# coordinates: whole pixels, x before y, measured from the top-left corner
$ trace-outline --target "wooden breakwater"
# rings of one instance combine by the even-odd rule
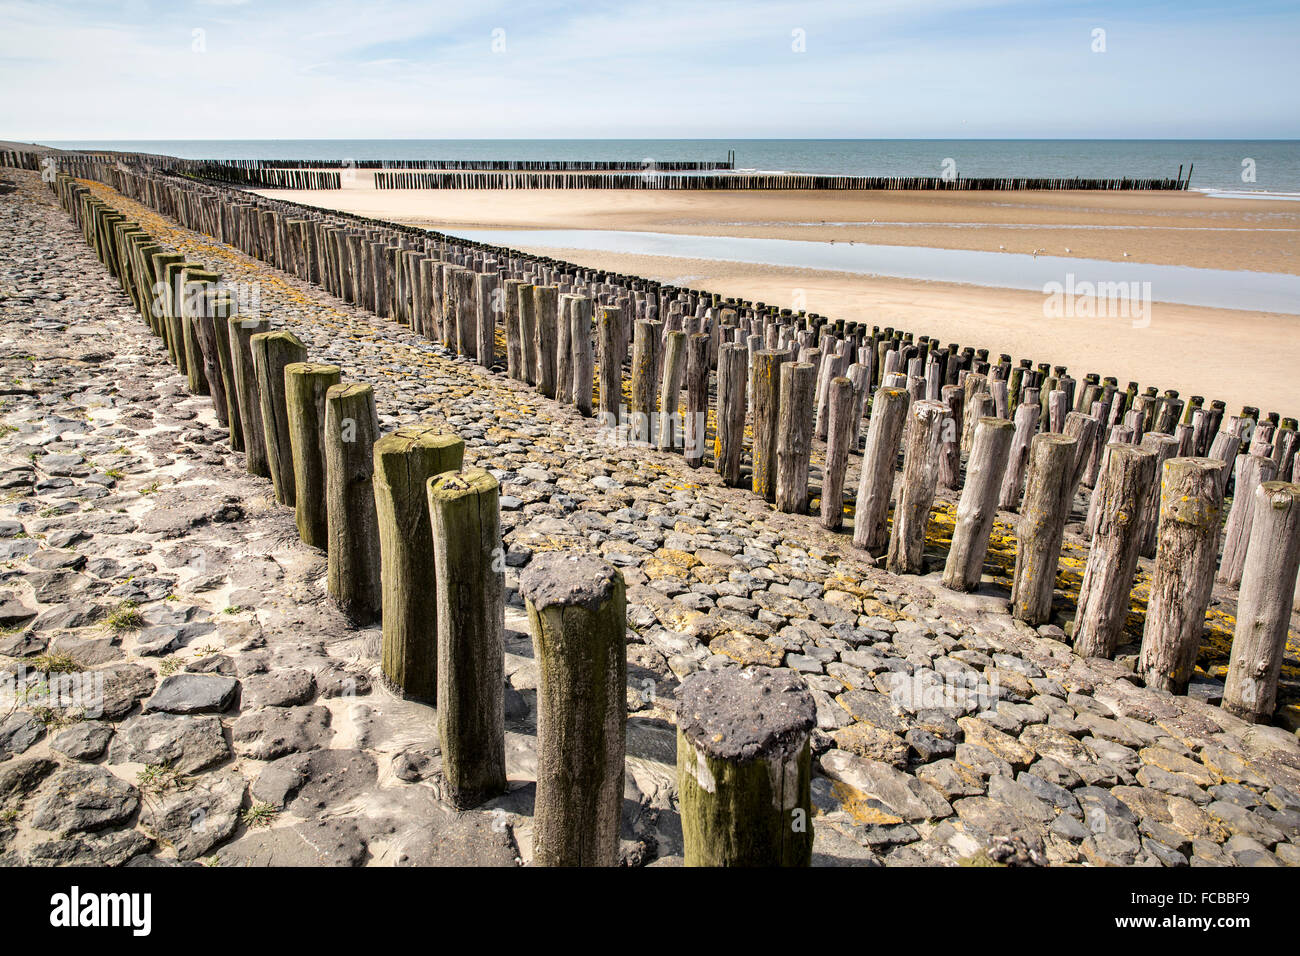
[[[899,190],[1005,191],[1038,190],[1175,191],[1187,189],[1189,180],[1179,178],[1123,178],[1117,179],[1021,177],[1013,178],[848,176],[783,173],[744,173],[673,175],[652,168],[636,173],[574,173],[491,171],[418,172],[382,171],[375,172],[375,189],[583,189],[662,190]]]
[[[941,485],[962,496],[942,581],[957,591],[978,586],[989,544],[991,507],[1018,513],[1011,614],[1032,626],[1054,620],[1056,573],[1078,489],[1086,489],[1085,523],[1091,544],[1072,632],[1077,654],[1112,657],[1124,635],[1138,557],[1153,558],[1151,593],[1136,672],[1149,685],[1184,694],[1192,675],[1216,575],[1241,593],[1223,706],[1253,721],[1271,717],[1300,561],[1297,421],[1250,407],[1228,416],[1224,404],[1089,373],[1077,380],[1067,368],[940,342],[929,337],[670,286],[362,217],[343,215],[105,163],[95,176],[120,193],[410,329],[474,363],[536,387],[541,395],[599,417],[608,439],[682,454],[687,467],[713,467],[731,485],[744,485],[783,512],[816,511],[828,530],[844,523],[844,474],[850,454],[863,456],[851,540],[899,575],[924,572],[927,521]],[[180,306],[164,326],[177,360],[185,353],[192,389],[217,394],[221,362],[203,361],[204,334],[184,333],[197,319]],[[99,248],[149,242],[110,207],[87,236]],[[135,291],[184,267],[177,257],[147,266],[119,250],[115,274],[133,275]],[[280,381],[273,373],[263,385],[262,419],[279,422]],[[62,175],[55,185],[67,203],[96,201],[87,188]],[[307,357],[291,348],[275,353],[285,367]],[[825,442],[824,465],[813,468],[813,442]],[[903,478],[888,521],[900,452]],[[293,447],[267,432],[266,449]],[[309,482],[297,498],[315,501]],[[212,281],[200,267],[192,281]]]
[[[647,169],[675,172],[725,170],[734,168],[734,159],[715,161],[645,160],[492,160],[366,159],[271,160],[267,159],[205,160],[186,161],[207,165],[243,169],[275,168],[397,170],[486,170],[575,172],[588,171],[643,171]]]

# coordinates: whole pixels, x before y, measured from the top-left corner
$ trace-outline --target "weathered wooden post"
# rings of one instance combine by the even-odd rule
[[[678,414],[681,386],[685,371],[687,335],[685,331],[673,331],[668,334],[662,362],[662,380],[659,403],[660,407],[657,434],[657,447],[661,450],[671,450],[678,445],[681,434]]]
[[[1156,558],[1150,588],[1141,652],[1137,667],[1148,686],[1178,694],[1185,693],[1193,671],[1213,585],[1222,508],[1221,461],[1205,458],[1172,458],[1165,462],[1161,486],[1161,505]]]
[[[1218,579],[1231,586],[1239,586],[1246,563],[1253,519],[1257,513],[1255,490],[1262,484],[1274,480],[1277,467],[1271,457],[1253,453],[1236,456],[1236,463],[1234,496],[1225,526]]]
[[[1079,595],[1073,633],[1074,652],[1081,656],[1109,658],[1113,655],[1125,627],[1138,560],[1142,509],[1149,506],[1151,488],[1155,482],[1157,457],[1153,450],[1124,443],[1113,443],[1106,449],[1103,469],[1093,496],[1096,503],[1095,528]]]
[[[364,383],[332,386],[325,395],[324,440],[328,544],[327,553],[327,590],[353,624],[368,625],[378,619],[381,609],[379,537],[373,487],[373,448],[379,429],[372,387]]]
[[[841,376],[832,379],[828,399],[828,426],[821,498],[821,523],[826,529],[835,530],[843,525],[843,492],[850,450],[856,434],[857,421],[855,388],[848,378]]]
[[[698,468],[703,464],[706,442],[709,391],[708,387],[710,367],[709,354],[711,340],[709,334],[700,332],[690,336],[687,343],[686,402],[684,437],[684,456],[687,467]]]
[[[940,447],[948,417],[948,407],[945,403],[922,400],[911,404],[907,431],[904,436],[904,460],[898,504],[895,509],[888,550],[887,569],[894,574],[922,574],[925,569],[924,551],[926,531],[937,483]]]
[[[553,285],[533,287],[536,343],[536,353],[538,361],[538,391],[547,398],[556,398],[558,333],[558,287]]]
[[[538,668],[537,779],[533,835],[533,863],[542,866],[617,866],[624,772],[626,713],[626,603],[623,577],[617,569],[594,556],[547,551],[535,556],[520,576],[520,593],[526,600]]]
[[[1019,507],[1028,463],[1031,443],[1038,429],[1040,410],[1037,404],[1026,403],[1017,408],[1014,420],[1014,433],[1007,466],[999,496],[999,507],[1004,510],[1016,511]]]
[[[519,290],[525,283],[520,279],[509,278],[503,282],[503,292],[505,308],[506,341],[507,351],[507,375],[514,380],[524,380],[524,350],[520,323]]]
[[[945,565],[942,583],[952,590],[970,592],[978,587],[997,510],[997,500],[1001,487],[1014,430],[1013,422],[1005,419],[986,417],[979,420],[967,467],[966,482],[958,506],[951,546]]]
[[[302,541],[310,546],[325,549],[328,544],[325,485],[325,456],[323,436],[326,394],[329,388],[340,383],[341,371],[339,366],[307,362],[289,364],[284,369],[286,402],[295,487],[296,524]]]
[[[599,409],[601,421],[614,429],[618,424],[620,407],[622,403],[622,357],[619,353],[621,311],[615,307],[601,307],[598,311],[597,334],[599,345]]]
[[[677,744],[678,787],[686,866],[797,867],[810,865],[813,843],[810,734],[817,721],[814,700],[801,679],[791,671],[760,667],[743,669],[732,667],[700,671],[688,677],[679,688]]]
[[[808,470],[813,436],[816,394],[817,367],[810,363],[784,362],[780,367],[781,388],[779,404],[780,421],[777,431],[777,466],[775,502],[777,510],[788,513],[803,513],[806,509],[808,494]]]
[[[252,335],[269,331],[269,322],[232,316],[229,320],[231,357],[232,363],[232,382],[240,412],[240,425],[243,433],[246,458],[246,470],[251,474],[262,477],[270,477],[257,381],[253,363],[250,339]]]
[[[443,773],[451,803],[460,810],[475,806],[506,790],[504,743],[504,579],[499,514],[499,484],[485,469],[476,468],[460,473],[447,473],[431,478],[427,484],[435,572],[437,611],[437,709]]]
[[[557,327],[557,374],[556,381],[557,399],[562,403],[571,403],[574,389],[574,353],[573,349],[571,311],[576,297],[571,293],[561,292],[558,302]]]
[[[268,468],[273,484],[276,500],[283,505],[293,507],[295,503],[295,485],[289,423],[286,402],[285,366],[307,360],[307,347],[290,331],[280,330],[252,335],[249,341],[255,374],[260,412],[263,425]]]
[[[538,356],[535,292],[536,288],[533,284],[523,283],[517,287],[522,359],[522,367],[523,379],[530,385],[537,386],[539,379],[540,362]]]
[[[1077,444],[1074,438],[1057,433],[1045,432],[1035,436],[1031,444],[1029,470],[1017,533],[1017,552],[1011,599],[1011,612],[1015,617],[1035,627],[1051,620],[1053,592],[1064,532],[1071,505],[1072,479]]]
[[[571,302],[569,315],[570,331],[570,342],[574,355],[571,394],[575,406],[583,416],[590,417],[593,412],[594,357],[591,332],[592,324],[592,298],[585,296],[578,296]]]
[[[634,327],[631,403],[629,423],[629,441],[648,444],[655,437],[652,433],[651,424],[655,417],[657,377],[655,373],[657,365],[656,356],[658,338],[651,320],[643,319],[637,321]]]
[[[435,561],[426,487],[429,479],[444,472],[460,470],[465,443],[455,435],[442,433],[428,425],[412,425],[383,436],[374,444],[374,490],[381,549],[383,642],[381,666],[383,675],[397,693],[426,701],[437,700],[437,617]]]
[[[884,552],[888,542],[886,523],[893,490],[895,470],[910,397],[904,389],[883,387],[874,394],[856,502],[853,542],[854,546],[877,556]]]
[[[1178,440],[1171,435],[1159,432],[1149,431],[1142,436],[1141,447],[1153,452],[1156,460],[1155,469],[1157,480],[1152,484],[1147,501],[1143,503],[1138,519],[1139,553],[1144,557],[1154,557],[1161,500],[1159,478],[1163,473],[1163,463],[1176,455]]]
[[[744,346],[731,343],[720,346],[718,357],[717,388],[717,407],[715,439],[715,469],[729,486],[736,487],[741,484],[741,461],[743,452],[746,405],[745,391],[748,356]]]
[[[947,405],[954,427],[946,431],[941,449],[939,480],[940,487],[954,490],[960,485],[960,467],[962,438],[961,431],[964,421],[964,392],[961,387],[954,385],[948,386],[941,386],[940,400]]]
[[[760,349],[753,354],[750,383],[751,400],[753,409],[752,487],[754,492],[770,502],[775,501],[777,469],[776,457],[780,409],[780,367],[790,356],[783,350]]]
[[[1266,480],[1254,490],[1255,514],[1251,526],[1251,538],[1240,586],[1236,626],[1222,702],[1223,709],[1255,724],[1270,721],[1276,705],[1277,684],[1284,655],[1300,562],[1300,484]]]
[[[455,349],[458,354],[473,359],[477,356],[477,343],[478,306],[476,293],[477,289],[477,274],[469,269],[461,269],[456,271],[453,277],[453,283],[455,291]]]
[[[476,355],[478,364],[485,368],[491,368],[495,360],[495,337],[498,314],[502,309],[502,293],[500,287],[500,278],[496,272],[475,274],[476,334]]]

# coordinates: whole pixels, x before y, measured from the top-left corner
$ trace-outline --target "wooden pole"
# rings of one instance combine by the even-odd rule
[[[821,499],[821,521],[824,528],[838,530],[843,524],[843,492],[849,457],[857,426],[855,388],[847,377],[839,376],[831,380],[828,402],[828,427]]]
[[[646,319],[636,321],[634,332],[632,367],[632,387],[630,417],[630,440],[639,443],[648,443],[652,440],[651,423],[654,419],[656,404],[656,362],[657,338],[652,321]]]
[[[1040,410],[1037,404],[1027,403],[1019,406],[1015,412],[1013,438],[1008,457],[1008,463],[999,495],[999,507],[1004,510],[1014,511],[1019,508],[1032,441],[1037,431],[1040,417]]]
[[[287,413],[284,368],[289,365],[307,360],[307,347],[290,331],[280,330],[254,334],[249,339],[264,435],[268,469],[272,480],[276,499],[279,503],[291,507],[295,505],[295,484],[289,422]]]
[[[1051,620],[1053,592],[1065,527],[1071,504],[1071,483],[1077,443],[1074,438],[1057,433],[1045,432],[1035,436],[1031,444],[1029,471],[1017,534],[1017,552],[1011,599],[1012,616],[1033,626],[1046,623]]]
[[[853,545],[877,557],[885,551],[887,544],[886,521],[893,492],[894,478],[900,443],[910,401],[908,393],[904,389],[883,387],[874,394],[856,502]]]
[[[476,335],[476,353],[478,364],[485,368],[492,368],[495,362],[495,337],[498,315],[502,307],[502,294],[498,273],[475,273]]]
[[[465,444],[455,435],[441,433],[431,426],[413,424],[382,437],[374,444],[374,491],[381,550],[383,639],[381,664],[383,676],[398,694],[433,703],[437,693],[437,617],[435,561],[426,487],[429,480],[440,473],[460,470]]]
[[[806,509],[808,497],[808,475],[814,425],[816,395],[817,367],[810,363],[784,362],[780,369],[781,389],[779,403],[779,424],[777,430],[777,467],[775,501],[777,510],[788,513],[803,513]]]
[[[379,429],[372,386],[365,384],[334,385],[326,392],[324,434],[328,546],[327,551],[327,590],[353,624],[366,625],[379,619],[381,604],[380,546],[373,483],[373,448]]]
[[[462,811],[506,791],[504,740],[504,576],[499,518],[499,484],[485,469],[476,468],[460,473],[446,473],[430,479],[426,485],[432,532],[437,604],[437,715],[443,774],[451,803]]]
[[[1149,687],[1177,694],[1185,694],[1196,660],[1213,583],[1222,509],[1221,462],[1209,458],[1172,458],[1165,462],[1161,486],[1161,505],[1157,549],[1148,602],[1142,647],[1137,668]]]
[[[706,444],[710,365],[709,354],[712,338],[706,333],[701,332],[690,335],[687,346],[686,391],[686,404],[684,438],[684,457],[688,467],[699,468],[703,463]]]
[[[307,362],[289,364],[284,369],[286,403],[295,487],[296,524],[302,541],[312,547],[324,549],[328,546],[326,495],[325,490],[325,455],[323,437],[326,392],[331,387],[340,383],[341,371],[338,366]]]
[[[970,592],[978,587],[997,510],[997,501],[1014,432],[1014,423],[1005,419],[985,417],[978,422],[967,469],[967,479],[958,506],[951,547],[946,562],[943,577],[943,584],[952,590]]]
[[[576,407],[583,416],[590,417],[593,411],[594,356],[592,342],[592,298],[585,296],[576,296],[571,302],[569,315],[570,331],[570,343],[573,350],[572,399]]]
[[[1222,553],[1218,575],[1219,580],[1233,587],[1240,585],[1246,563],[1253,519],[1257,513],[1255,490],[1263,483],[1275,480],[1276,466],[1271,457],[1252,453],[1237,456],[1235,489],[1224,531]]]
[[[741,461],[743,452],[746,405],[745,391],[748,356],[744,346],[730,342],[719,348],[717,383],[717,419],[715,429],[715,468],[728,486],[737,487],[741,485]]]
[[[810,734],[817,721],[814,700],[801,679],[791,671],[761,667],[740,669],[734,667],[700,671],[686,678],[679,690],[677,745],[678,788],[686,866],[799,867],[810,865],[813,843]]]
[[[536,386],[539,382],[540,364],[538,355],[535,297],[535,286],[524,282],[517,288],[522,356],[522,370],[524,380],[530,385]]]
[[[545,397],[554,399],[557,394],[558,304],[558,287],[553,285],[534,287],[534,313],[536,325],[536,353],[538,361],[538,391]]]
[[[609,427],[617,427],[622,399],[622,357],[619,352],[621,311],[616,307],[601,307],[598,311],[597,336],[599,344],[599,408],[601,421]]]
[[[904,439],[904,460],[898,505],[895,509],[888,550],[887,569],[893,574],[922,574],[925,569],[924,551],[926,531],[937,483],[940,450],[945,426],[948,419],[948,407],[945,403],[922,400],[911,403],[908,426]]]
[[[1096,523],[1078,600],[1073,635],[1074,651],[1081,656],[1111,658],[1123,633],[1131,601],[1131,593],[1138,560],[1142,509],[1149,506],[1151,488],[1155,482],[1157,458],[1154,450],[1114,442],[1106,448],[1104,467],[1094,494],[1097,504]]]
[[[243,442],[246,458],[246,470],[251,474],[262,477],[270,477],[257,381],[253,363],[250,339],[252,335],[269,331],[269,322],[232,316],[229,321],[232,367],[232,381],[240,413],[240,424],[244,438]]]
[[[1255,512],[1237,606],[1237,621],[1221,706],[1230,713],[1257,724],[1271,720],[1276,704],[1277,687],[1286,644],[1300,562],[1300,484],[1268,480],[1254,489]]]
[[[622,575],[616,568],[591,555],[547,552],[535,556],[520,576],[520,592],[526,601],[538,667],[537,782],[533,822],[534,864],[541,866],[617,866],[624,772],[626,712],[626,597]]]
[[[657,432],[657,447],[661,450],[671,450],[680,443],[680,424],[678,418],[680,392],[685,369],[687,332],[673,331],[668,334],[662,364],[662,379],[659,404],[660,408]]]
[[[1159,515],[1161,500],[1159,481],[1152,484],[1147,501],[1143,503],[1138,520],[1139,553],[1144,557],[1154,557],[1155,553]],[[1177,439],[1170,435],[1164,433],[1149,431],[1142,436],[1141,447],[1152,451],[1155,455],[1155,475],[1162,476],[1164,462],[1177,455]]]
[[[770,502],[775,502],[777,469],[776,453],[780,418],[780,400],[781,366],[790,356],[785,350],[759,349],[753,353],[750,383],[753,440],[752,455],[753,462],[752,485],[753,492]]]

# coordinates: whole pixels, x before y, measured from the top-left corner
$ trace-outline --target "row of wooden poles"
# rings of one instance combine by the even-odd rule
[[[360,169],[569,171],[641,171],[649,168],[664,171],[703,171],[732,169],[734,164],[731,159],[718,161],[646,160],[506,160],[356,159],[276,160],[272,159],[181,160],[180,162],[241,169],[287,168]]]
[[[1175,178],[1130,178],[1108,179],[1068,177],[955,177],[899,177],[777,173],[733,173],[686,175],[665,174],[662,167],[638,172],[586,173],[491,171],[406,172],[385,170],[374,173],[375,189],[655,189],[678,190],[948,190],[965,191],[1072,190],[1145,191],[1186,189],[1186,182]]]
[[[302,542],[327,551],[327,591],[358,624],[382,619],[382,674],[399,694],[436,704],[446,798],[463,811],[506,792],[504,721],[504,584],[497,481],[488,470],[463,467],[463,440],[426,424],[410,425],[380,437],[372,386],[341,382],[339,366],[310,362],[307,349],[293,333],[237,313],[219,275],[171,250],[84,185],[61,175],[53,187],[89,243],[135,305],[195,394],[207,394],[234,448],[245,451],[249,473],[271,478],[277,501],[293,508]],[[533,818],[533,860],[541,866],[617,865],[626,745],[626,597],[621,572],[595,556],[552,552],[536,555],[521,577],[539,670],[536,797]],[[811,860],[810,743],[814,706],[808,691],[791,673],[763,669],[745,675],[702,673],[684,682],[678,742],[686,858],[690,865],[807,865]],[[761,708],[770,715],[742,750],[714,729],[719,699],[748,715]]]
[[[612,435],[682,452],[692,468],[704,463],[710,397],[715,415],[713,464],[729,484],[741,484],[746,422],[751,428],[749,484],[782,511],[806,509],[813,436],[827,442],[821,489],[822,522],[830,529],[842,525],[844,471],[868,424],[852,539],[898,573],[921,573],[926,528],[938,484],[962,492],[944,583],[963,591],[978,584],[996,508],[1020,510],[1011,612],[1031,624],[1050,621],[1057,566],[1076,488],[1092,489],[1086,529],[1092,541],[1074,628],[1075,648],[1088,655],[1112,655],[1122,636],[1139,553],[1156,558],[1139,667],[1148,684],[1183,693],[1192,675],[1215,574],[1241,590],[1224,706],[1258,721],[1271,716],[1295,586],[1292,509],[1277,504],[1294,490],[1297,422],[1248,407],[1224,422],[1224,404],[1128,386],[1090,374],[1079,384],[1062,367],[1001,358],[905,333],[729,300],[353,217],[309,211],[299,206],[108,169],[109,178],[161,211],[411,328],[490,369],[497,362],[496,331],[504,323],[506,373],[585,413],[593,412],[592,371],[598,367],[598,411]],[[1220,472],[1217,493],[1204,499],[1190,495],[1187,458]],[[1201,521],[1192,559],[1185,526],[1192,517]],[[630,345],[630,408],[624,409],[621,394]],[[897,495],[892,492],[900,442],[904,470]],[[1123,469],[1142,471],[1149,452],[1153,477],[1144,482]],[[1235,487],[1225,529],[1220,516],[1229,487]]]

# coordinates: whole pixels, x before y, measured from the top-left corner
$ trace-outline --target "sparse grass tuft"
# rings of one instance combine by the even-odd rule
[[[30,658],[31,669],[40,673],[73,673],[83,671],[83,666],[67,653],[46,653]]]
[[[254,829],[270,826],[278,811],[272,804],[255,800],[251,806],[243,810],[241,815],[242,821],[247,828]]]
[[[171,790],[184,789],[188,782],[184,775],[170,766],[170,762],[161,764],[146,764],[137,776],[137,786],[145,794],[158,794]]]
[[[144,626],[145,622],[134,601],[127,600],[120,603],[109,615],[106,620],[106,625],[115,632],[138,630]]]

